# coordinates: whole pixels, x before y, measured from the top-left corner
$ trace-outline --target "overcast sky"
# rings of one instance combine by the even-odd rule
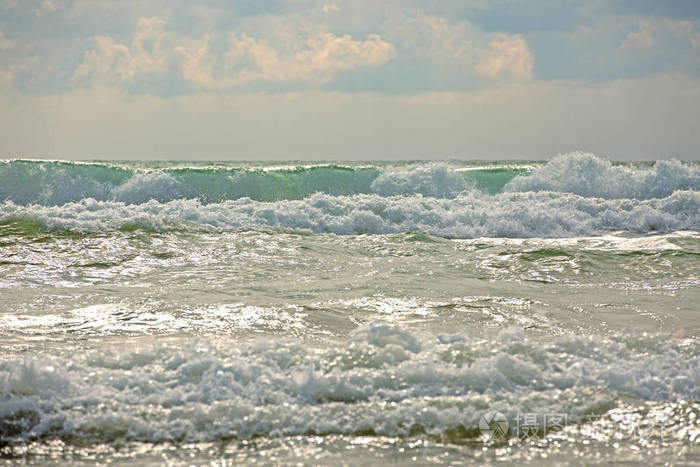
[[[563,0],[403,0],[399,1],[175,0],[0,0],[0,157],[23,157],[153,159],[505,159],[516,158],[545,159],[561,152],[584,149],[612,159],[700,159],[700,0],[567,1]]]

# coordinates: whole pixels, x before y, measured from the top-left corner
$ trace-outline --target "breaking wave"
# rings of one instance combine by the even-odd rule
[[[269,228],[301,229],[316,233],[355,234],[382,234],[418,231],[446,238],[507,237],[559,237],[597,235],[608,231],[625,230],[640,232],[687,230],[700,230],[700,191],[678,191],[666,198],[640,201],[593,198],[549,192],[505,193],[489,197],[470,190],[453,199],[442,199],[419,196],[402,196],[384,197],[376,195],[336,196],[316,194],[302,200],[286,200],[274,202],[261,202],[246,198],[220,203],[203,204],[197,200],[151,201],[133,206],[120,202],[87,200],[55,206],[0,204],[0,230],[22,228],[54,231],[91,232],[142,229],[160,232],[169,230],[212,231]]]
[[[550,191],[577,194],[586,197],[598,197],[608,199],[641,199],[664,198],[679,190],[700,190],[700,168],[682,164],[678,161],[657,161],[651,168],[638,170],[625,166],[617,166],[606,160],[589,153],[571,153],[556,157],[527,176],[518,176],[505,185],[505,190],[517,192],[534,191]]]
[[[201,231],[270,228],[301,229],[316,233],[355,234],[380,234],[416,231],[449,238],[500,237],[559,237],[593,235],[616,230],[643,232],[700,229],[700,169],[696,165],[664,160],[647,167],[613,164],[590,153],[564,154],[536,167],[462,168],[442,163],[393,168],[325,166],[265,170],[236,168],[169,168],[155,169],[61,162],[8,161],[0,164],[0,232],[31,230],[90,232],[142,229],[157,231],[176,230]]]
[[[148,169],[81,163],[16,160],[0,162],[0,201],[11,201],[16,204],[60,205],[85,199],[104,201],[119,201],[129,204],[138,204],[153,200],[164,202],[180,199],[196,199],[203,203],[214,203],[245,198],[261,201],[296,200],[320,193],[336,196],[347,196],[357,194],[377,194],[384,196],[421,194],[428,197],[453,198],[466,189],[472,187],[493,193],[501,190],[507,181],[525,171],[517,168],[485,168],[463,172],[457,171],[442,162],[394,169],[380,169],[376,167],[348,167],[328,165],[270,170],[234,168],[180,168]]]
[[[0,362],[0,441],[21,441],[52,438],[105,442],[121,440],[150,441],[204,441],[261,436],[273,437],[308,434],[373,434],[404,437],[422,433],[438,436],[449,433],[466,438],[478,436],[478,416],[490,408],[512,415],[521,409],[550,413],[566,412],[575,423],[586,415],[606,413],[620,397],[645,401],[676,401],[697,399],[700,379],[697,345],[657,336],[607,338],[570,336],[558,338],[547,344],[530,342],[519,329],[506,329],[492,342],[469,338],[465,333],[438,336],[434,342],[387,324],[374,324],[356,331],[347,342],[318,353],[293,342],[258,342],[235,350],[215,347],[210,341],[198,340],[185,347],[156,346],[135,351],[80,353],[70,358],[50,357]]]
[[[0,199],[22,204],[58,205],[90,198],[101,201],[120,201],[130,204],[136,204],[154,200],[163,202],[179,199],[197,199],[204,203],[216,202],[247,197],[262,201],[270,201],[282,199],[300,199],[317,192],[323,192],[333,195],[345,195],[369,192],[371,183],[379,175],[376,168],[348,168],[336,166],[323,166],[274,170],[227,168],[177,168],[151,169],[95,164],[16,160],[0,164]]]

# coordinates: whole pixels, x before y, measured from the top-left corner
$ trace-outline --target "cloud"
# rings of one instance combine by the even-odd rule
[[[85,53],[83,61],[74,72],[73,80],[76,84],[85,81],[102,85],[133,81],[140,76],[168,72],[180,73],[184,79],[203,89],[222,89],[241,86],[254,81],[283,82],[306,80],[317,82],[327,82],[338,71],[383,64],[395,56],[395,47],[376,34],[369,34],[365,40],[354,39],[349,35],[338,36],[329,32],[320,31],[310,35],[305,42],[290,50],[282,51],[264,41],[245,34],[233,35],[227,50],[222,53],[216,53],[211,46],[211,36],[207,35],[197,38],[179,36],[166,28],[166,21],[153,17],[138,20],[139,28],[129,45],[116,42],[113,38],[105,36],[95,36],[95,48]]]
[[[214,76],[214,65],[210,48],[210,36],[206,35],[199,39],[184,39],[181,44],[174,47],[175,53],[179,54],[181,61],[181,68],[183,78],[201,88],[214,88],[218,86]]]
[[[621,50],[638,47],[641,48],[653,46],[655,42],[655,29],[654,23],[647,21],[641,23],[639,31],[634,31],[628,33],[620,47]]]
[[[653,20],[645,20],[640,22],[638,31],[632,31],[628,33],[619,48],[620,52],[626,49],[641,49],[653,47],[660,43],[663,45],[675,40],[685,41],[689,44],[694,47],[700,46],[700,31],[696,32],[696,28],[694,23],[688,20],[655,19]]]
[[[478,64],[478,73],[483,76],[493,79],[504,77],[509,77],[526,80],[532,78],[533,65],[534,59],[526,41],[520,34],[511,35],[499,34],[489,44],[489,49],[485,58]]]
[[[57,11],[59,7],[56,4],[54,0],[43,0],[39,6],[32,8],[33,11],[36,16],[41,16],[47,13],[51,13]]]
[[[304,47],[286,56],[280,56],[277,50],[253,38],[244,35],[239,38],[234,38],[231,48],[226,55],[227,62],[234,70],[233,81],[238,84],[259,80],[278,82],[291,81],[310,78],[325,81],[331,78],[336,71],[382,64],[392,59],[396,53],[393,45],[383,40],[379,35],[371,34],[364,40],[354,40],[349,35],[337,36],[327,31],[310,37]]]
[[[669,28],[673,30],[678,36],[683,37],[689,40],[692,47],[696,48],[700,47],[700,28],[696,27],[696,24],[690,21],[684,20],[680,21],[667,21]]]
[[[100,80],[109,81],[117,79],[120,80],[126,80],[133,76],[130,65],[131,61],[131,53],[128,47],[122,44],[116,43],[113,38],[102,36],[95,36],[95,49],[86,53],[84,60],[79,67],[75,70],[74,79],[78,80],[82,78],[91,77],[96,81]]]
[[[336,12],[340,10],[340,8],[337,4],[333,3],[327,3],[322,6],[322,11],[325,13],[329,13]]]
[[[452,22],[447,18],[425,14],[419,11],[414,17],[408,16],[400,16],[393,18],[386,27],[389,33],[400,42],[402,53],[406,56],[417,56],[430,59],[440,64],[448,65],[452,71],[456,68],[461,69],[465,63],[472,70],[481,34],[479,30],[468,21]]]
[[[170,54],[169,46],[167,45],[168,37],[163,30],[165,22],[158,18],[141,18],[138,22],[139,28],[132,41],[131,47],[117,42],[111,37],[105,36],[95,36],[95,48],[85,53],[83,61],[77,68],[72,76],[75,83],[84,80],[100,84],[110,84],[132,80],[138,75],[147,73],[162,72],[166,70]]]
[[[4,32],[0,32],[0,87],[4,87],[13,82],[17,74],[22,71],[37,63],[37,57],[23,53],[23,47],[18,47],[18,42],[10,40],[5,37]]]
[[[625,14],[652,16],[664,18],[684,19],[691,18],[696,19],[700,18],[700,9],[697,0],[668,0],[664,1],[654,0],[618,0],[614,1],[600,2],[614,12]]]
[[[381,2],[374,0],[269,0],[155,0],[141,3],[127,0],[53,0],[54,9],[42,0],[0,0],[0,153],[38,153],[67,157],[111,156],[242,157],[304,155],[310,157],[349,157],[542,156],[572,149],[585,149],[622,157],[697,157],[698,140],[700,17],[696,2],[685,0],[683,9],[652,0],[615,2],[562,2],[555,0],[400,0]]]
[[[16,44],[11,53],[18,59],[34,56],[39,60],[13,76],[11,89],[24,94],[59,93],[78,88],[113,86],[138,95],[151,94],[165,97],[202,90],[225,94],[251,91],[275,93],[317,89],[394,94],[470,90],[521,80],[581,79],[593,82],[679,72],[700,77],[700,61],[695,59],[700,45],[700,22],[690,16],[660,14],[620,10],[599,2],[558,2],[554,0],[511,1],[463,0],[426,1],[316,0],[259,2],[254,0],[157,0],[139,3],[126,0],[51,0],[37,17],[32,8],[41,8],[45,0],[0,1],[0,30]],[[0,58],[0,67],[7,68],[6,58]]]

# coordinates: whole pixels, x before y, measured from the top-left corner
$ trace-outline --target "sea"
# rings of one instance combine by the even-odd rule
[[[541,161],[261,162],[0,160],[0,464],[255,465],[464,465],[700,465],[700,161],[613,162],[593,154],[576,152]]]

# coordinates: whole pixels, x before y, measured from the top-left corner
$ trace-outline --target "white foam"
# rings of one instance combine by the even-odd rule
[[[376,323],[354,333],[350,341],[321,351],[293,343],[263,341],[240,347],[216,347],[208,341],[195,341],[184,347],[164,345],[109,352],[78,352],[69,359],[49,356],[0,361],[0,414],[7,422],[1,437],[27,440],[33,437],[67,437],[110,442],[119,439],[147,441],[203,441],[229,437],[248,438],[258,435],[273,437],[283,435],[372,432],[392,436],[407,436],[416,429],[433,435],[458,426],[474,426],[485,410],[498,410],[514,416],[516,412],[566,413],[573,420],[592,413],[604,413],[621,397],[653,401],[694,400],[700,396],[700,360],[696,341],[675,341],[660,335],[612,338],[568,336],[544,343],[529,340],[520,330],[506,330],[493,341],[471,340],[463,333],[422,338],[403,329]]]
[[[410,195],[421,194],[425,196],[440,198],[453,198],[466,189],[467,186],[465,180],[458,172],[444,164],[435,163],[430,165],[413,167],[402,169],[387,170],[381,173],[373,182],[371,186],[372,192],[383,196]]]
[[[635,169],[625,166],[615,166],[608,161],[589,153],[575,152],[557,156],[543,166],[536,169],[529,175],[516,177],[505,186],[505,191],[550,191],[572,193],[587,197],[599,197],[609,199],[640,199],[663,198],[678,190],[700,190],[700,169],[694,166],[688,166],[674,160],[657,161],[650,169]]]
[[[383,197],[376,195],[334,196],[319,193],[303,200],[285,200],[266,203],[245,198],[221,203],[203,204],[195,200],[178,200],[162,203],[155,201],[130,205],[120,202],[107,202],[88,199],[59,206],[19,206],[10,202],[0,203],[0,222],[22,219],[38,222],[47,230],[68,230],[76,232],[92,232],[111,231],[131,226],[163,231],[177,229],[206,231],[260,228],[282,228],[303,229],[316,233],[355,234],[381,234],[418,231],[449,238],[506,237],[566,237],[599,235],[609,231],[630,230],[638,232],[688,230],[700,230],[700,191],[676,191],[667,198],[637,201],[622,199],[587,198],[573,194],[544,192],[506,193],[493,196],[470,190],[451,200],[410,196]]]
[[[166,201],[181,198],[185,198],[186,193],[181,183],[175,180],[171,175],[160,172],[151,172],[153,173],[136,174],[124,183],[111,189],[111,197],[116,200],[131,204],[143,203],[153,199],[159,201]]]

